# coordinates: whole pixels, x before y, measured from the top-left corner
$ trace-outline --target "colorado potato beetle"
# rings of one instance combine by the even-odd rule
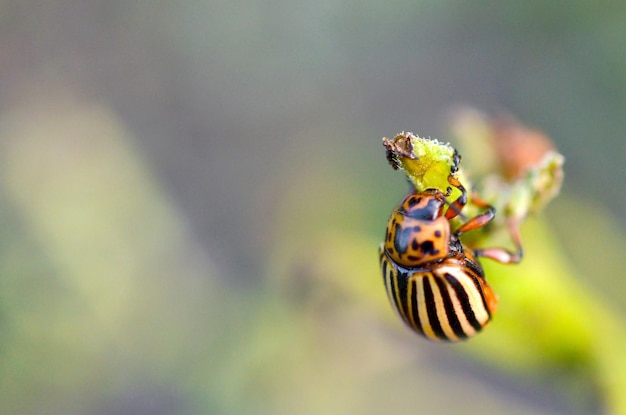
[[[462,211],[468,201],[466,189],[455,176],[461,156],[454,152],[454,164],[448,177],[448,183],[460,191],[461,195],[453,203],[447,200],[453,190],[449,187],[446,194],[437,189],[427,189],[421,192],[411,191],[399,204],[392,213],[387,225],[385,239],[379,250],[383,280],[392,306],[404,322],[416,332],[431,340],[458,341],[466,339],[476,334],[489,323],[497,305],[497,297],[487,283],[484,271],[476,257],[487,257],[503,263],[516,263],[522,259],[522,248],[516,225],[510,229],[517,251],[511,252],[502,248],[471,250],[459,240],[462,233],[483,227],[495,217],[495,208],[473,196],[471,203],[485,211],[467,221]],[[452,231],[450,221],[457,217],[466,220],[456,231]]]

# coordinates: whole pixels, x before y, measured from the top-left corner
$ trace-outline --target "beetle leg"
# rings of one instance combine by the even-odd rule
[[[486,209],[486,211],[469,220],[460,227],[456,233],[457,236],[460,236],[461,234],[471,230],[477,229],[484,226],[494,218],[496,212],[495,208],[485,201],[479,197],[477,193],[473,191],[471,203],[477,207]]]
[[[496,248],[478,249],[474,251],[475,256],[489,258],[504,264],[519,263],[523,256],[523,249],[519,232],[519,221],[515,220],[509,220],[508,223],[509,231],[514,244],[516,248],[515,252],[510,251],[503,248]]]
[[[461,195],[453,202],[448,204],[449,206],[445,214],[446,219],[450,220],[458,216],[464,217],[461,212],[464,207],[467,203],[467,192],[465,188],[455,176],[453,175],[458,172],[461,160],[461,156],[455,149],[452,157],[453,161],[448,178],[448,182],[454,187],[461,191]],[[445,196],[449,197],[452,191],[451,187],[448,187]]]
[[[481,208],[486,209],[486,211],[473,218],[461,226],[457,232],[457,236],[468,231],[480,228],[488,223],[495,217],[496,209],[491,205],[479,196],[477,192],[473,191],[472,193],[471,204]],[[516,232],[512,225],[509,225],[510,231],[512,235]],[[519,240],[519,232],[517,232],[517,240]]]
[[[484,226],[489,222],[495,217],[495,208],[488,205],[488,210],[482,213],[471,219],[462,225],[456,232],[456,236],[459,236],[464,233],[473,230],[478,229]]]
[[[516,248],[515,252],[502,248],[494,248],[478,249],[473,252],[478,257],[482,257],[489,258],[502,263],[516,263],[520,262],[523,256],[523,248],[521,243],[521,239],[519,231],[519,220],[509,219],[507,224],[511,237]],[[457,237],[466,232],[480,228],[484,226],[494,218],[496,212],[495,208],[480,198],[477,194],[473,194],[471,203],[479,207],[486,208],[487,210],[466,222],[455,233]]]
[[[472,191],[472,197],[471,202],[472,204],[478,207],[489,209],[491,208],[492,210],[492,206],[487,202],[480,197],[476,191]]]
[[[453,162],[451,168],[451,173],[453,174],[457,172],[458,171],[461,160],[461,156],[455,148],[452,156]]]
[[[513,242],[516,249],[515,252],[510,251],[503,248],[495,248],[479,249],[475,251],[475,255],[492,259],[505,264],[515,263],[519,263],[523,256],[523,249],[519,230],[520,224],[519,220],[509,218],[507,221],[507,226]],[[474,193],[472,197],[472,204],[481,207],[487,208],[495,214],[495,209],[476,194]]]
[[[448,208],[445,214],[446,219],[450,220],[460,215],[462,210],[467,203],[467,192],[464,186],[460,182],[460,181],[451,174],[448,177],[448,182],[457,189],[461,191],[461,194],[454,202],[450,203]],[[451,189],[448,187],[449,194]]]

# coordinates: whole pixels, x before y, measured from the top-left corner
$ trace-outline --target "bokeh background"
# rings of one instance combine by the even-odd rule
[[[625,368],[617,345],[616,364],[596,365],[594,346],[624,335],[626,304],[624,277],[626,110],[626,4],[622,2],[402,1],[387,2],[331,1],[60,1],[46,2],[0,1],[0,412],[30,414],[377,414],[381,413],[550,414],[624,413],[606,391],[620,386]],[[405,130],[454,142],[446,123],[451,108],[468,104],[489,112],[506,111],[549,135],[566,158],[563,194],[523,231],[530,250],[519,274],[548,281],[558,268],[561,286],[574,287],[585,299],[570,317],[588,328],[610,321],[608,330],[589,331],[575,354],[550,337],[549,348],[535,347],[533,327],[506,319],[507,306],[486,333],[462,345],[438,345],[421,340],[395,320],[380,281],[376,252],[389,212],[407,188],[402,175],[388,167],[380,139]],[[489,277],[503,304],[516,293],[502,290],[508,272],[500,264],[489,268]],[[531,265],[541,254],[558,260],[551,269]],[[597,319],[593,312],[599,303],[606,312]],[[549,303],[557,288],[537,301]],[[500,339],[513,325],[516,335]]]

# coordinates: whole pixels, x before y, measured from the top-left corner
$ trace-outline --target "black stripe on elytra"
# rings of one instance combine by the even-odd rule
[[[438,317],[435,298],[430,283],[430,278],[425,278],[423,282],[424,290],[424,296],[427,313],[429,322],[434,333],[437,337],[443,340],[448,340],[448,339],[443,331]]]
[[[397,270],[392,269],[388,273],[388,278],[387,283],[388,283],[391,290],[391,300],[396,309],[401,316],[403,315],[401,311],[401,308],[399,303],[398,302],[398,294],[396,290]]]
[[[448,285],[443,279],[439,278],[434,278],[437,284],[440,291],[446,314],[448,322],[453,331],[458,337],[462,338],[466,338],[467,336],[463,329],[458,317],[455,311],[453,303],[448,290]]]
[[[419,314],[418,295],[419,286],[418,286],[420,278],[419,279],[414,277],[410,281],[411,285],[412,283],[411,303],[413,320],[415,329],[419,332],[423,334],[423,330],[422,326],[421,317]]]
[[[487,300],[485,296],[484,291],[481,284],[478,278],[482,278],[484,281],[484,278],[478,275],[470,273],[465,273],[470,276],[476,288],[480,295],[482,300],[483,306],[489,316],[490,317],[491,317],[491,313],[487,304]]]
[[[470,324],[476,331],[480,331],[482,329],[482,325],[477,320],[465,288],[457,279],[456,277],[449,273],[445,273],[444,277],[452,287],[461,305],[464,314],[467,320]]]
[[[465,258],[464,262],[464,266],[465,266],[471,269],[474,273],[483,278],[485,278],[484,270],[483,269],[481,265],[476,261],[472,261],[468,258]]]
[[[392,304],[396,304],[394,287],[392,280],[393,268],[391,271],[389,268],[389,260],[384,256],[381,260],[383,281],[384,283]]]
[[[408,308],[407,293],[408,280],[409,276],[407,272],[405,272],[398,270],[397,275],[399,291],[399,296],[402,307],[401,315],[405,316],[405,320],[410,323],[409,318]]]

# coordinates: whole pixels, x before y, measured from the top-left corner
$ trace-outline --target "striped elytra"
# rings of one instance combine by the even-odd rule
[[[458,341],[466,339],[476,334],[490,321],[497,304],[497,298],[485,281],[483,270],[478,263],[459,255],[448,258],[431,266],[420,269],[408,269],[397,265],[386,254],[382,245],[380,251],[380,260],[385,287],[393,308],[407,325],[418,333],[431,340]]]

